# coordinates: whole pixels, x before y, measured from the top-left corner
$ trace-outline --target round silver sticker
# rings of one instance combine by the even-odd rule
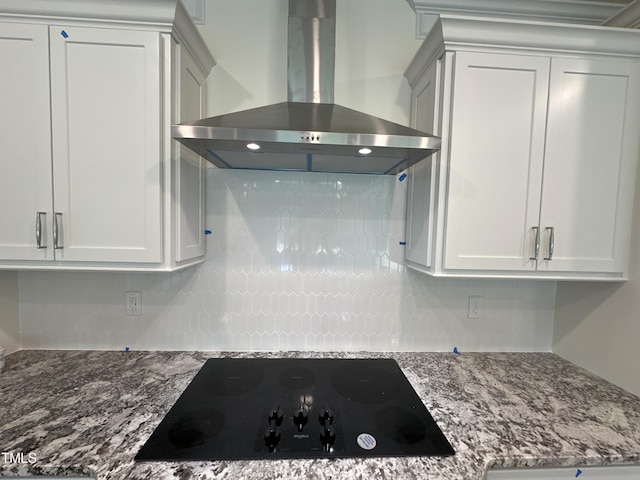
[[[363,433],[357,436],[357,441],[358,445],[363,449],[368,450],[372,450],[376,447],[377,443],[375,437],[367,433]]]

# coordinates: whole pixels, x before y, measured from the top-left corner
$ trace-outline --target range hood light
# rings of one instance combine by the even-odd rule
[[[368,155],[372,153],[372,150],[369,148],[363,147],[358,150],[358,153],[362,155]]]
[[[245,146],[249,149],[255,151],[260,149],[261,148],[259,144],[255,143],[250,143]]]

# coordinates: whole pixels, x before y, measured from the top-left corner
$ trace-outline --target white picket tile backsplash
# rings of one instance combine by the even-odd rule
[[[369,350],[374,351],[453,350],[523,350],[550,351],[551,347],[555,293],[554,282],[493,280],[436,279],[408,270],[402,265],[404,232],[405,186],[397,177],[311,173],[208,170],[208,214],[207,259],[202,265],[171,274],[152,273],[20,272],[19,279],[22,348],[242,350]],[[142,317],[124,316],[125,291],[142,291]],[[484,295],[484,319],[466,319],[468,295]]]

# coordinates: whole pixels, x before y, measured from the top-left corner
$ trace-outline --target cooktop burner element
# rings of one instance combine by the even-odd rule
[[[266,459],[454,455],[453,449],[394,360],[389,359],[240,359],[221,358],[208,360],[135,457],[137,461],[162,460],[168,461],[203,460]]]

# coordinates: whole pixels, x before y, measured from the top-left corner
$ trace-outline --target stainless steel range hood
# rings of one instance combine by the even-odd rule
[[[172,133],[174,138],[220,168],[394,174],[431,155],[440,148],[440,139],[429,134],[334,104],[333,95],[335,43],[335,0],[289,0],[288,47],[288,102],[237,112],[173,126]]]

